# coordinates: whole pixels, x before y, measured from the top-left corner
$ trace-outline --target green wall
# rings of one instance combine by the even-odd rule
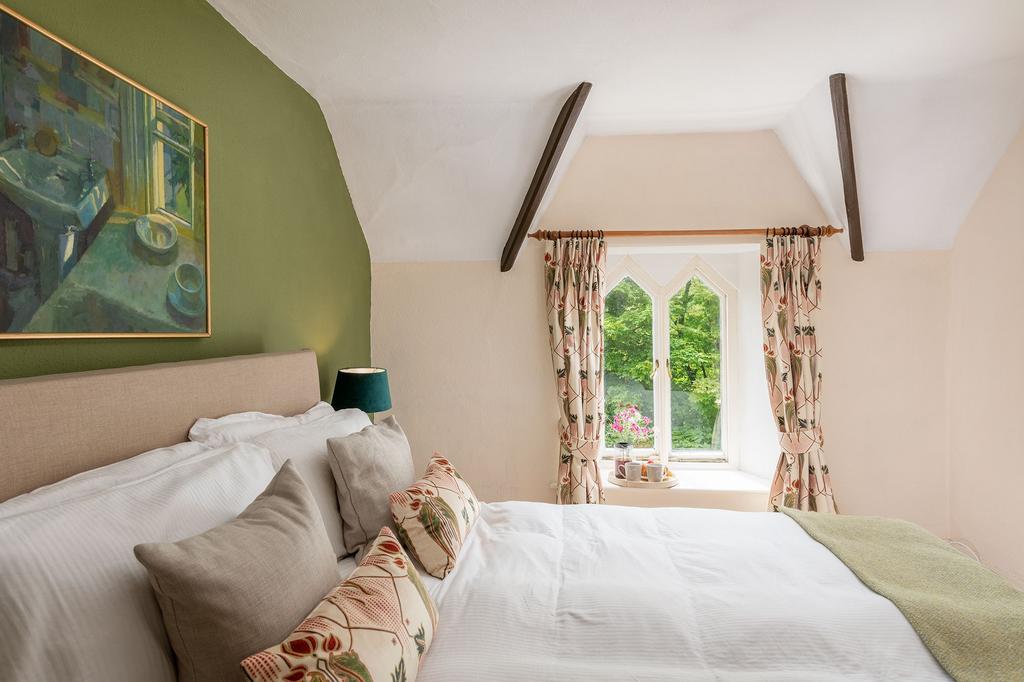
[[[370,271],[367,248],[352,205],[328,128],[316,101],[276,67],[203,0],[191,0],[5,0],[14,10],[182,107],[209,125],[211,288],[212,337],[203,339],[0,341],[0,379],[61,372],[310,347],[319,354],[322,386],[325,396],[337,367],[369,363]]]

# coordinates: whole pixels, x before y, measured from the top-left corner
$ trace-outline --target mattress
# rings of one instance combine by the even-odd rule
[[[609,506],[562,506],[525,502],[485,504],[451,575],[428,586],[439,607],[439,626],[418,678],[420,682],[464,680],[763,680],[767,679],[808,680],[949,679],[894,604],[865,587],[836,557],[783,514],[676,508],[647,509]]]

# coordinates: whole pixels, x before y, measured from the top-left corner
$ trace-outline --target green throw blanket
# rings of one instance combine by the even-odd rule
[[[1003,579],[918,526],[907,521],[803,512],[783,508],[784,512],[795,521],[814,539],[829,549],[870,589],[892,601],[900,610],[944,669],[958,681],[1024,681],[1024,593],[1015,589]]]

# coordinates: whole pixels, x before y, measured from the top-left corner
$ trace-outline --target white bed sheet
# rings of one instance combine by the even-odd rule
[[[438,603],[440,619],[436,634],[417,678],[419,682],[449,682],[463,680],[659,680],[830,680],[949,679],[894,604],[866,588],[835,556],[782,514],[675,508],[646,509],[609,506],[562,506],[523,502],[485,504],[451,575],[427,587]]]

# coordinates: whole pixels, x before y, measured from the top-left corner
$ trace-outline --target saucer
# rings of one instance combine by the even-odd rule
[[[176,281],[175,274],[172,272],[168,281],[167,288],[167,300],[176,311],[189,318],[195,318],[200,316],[205,310],[205,286],[200,292],[200,299],[194,303],[185,299]]]

